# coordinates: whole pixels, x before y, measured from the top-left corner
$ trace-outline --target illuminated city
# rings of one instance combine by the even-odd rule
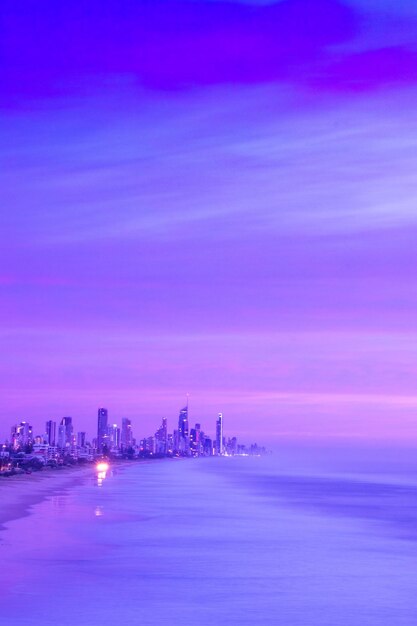
[[[92,462],[105,458],[118,459],[131,459],[179,457],[244,456],[266,454],[266,448],[255,444],[247,445],[238,443],[236,436],[225,437],[223,431],[223,414],[219,412],[214,425],[215,435],[212,437],[204,431],[200,423],[195,423],[194,427],[189,427],[189,409],[188,404],[180,410],[177,427],[169,433],[167,417],[163,417],[159,426],[154,434],[143,438],[135,438],[133,430],[132,420],[123,417],[120,424],[110,422],[108,408],[100,407],[97,414],[97,434],[89,440],[86,431],[75,431],[72,417],[66,416],[59,421],[47,420],[44,433],[35,434],[28,420],[12,426],[10,440],[4,442],[0,452],[0,476],[6,476],[25,471],[39,470],[45,467],[55,467]]]

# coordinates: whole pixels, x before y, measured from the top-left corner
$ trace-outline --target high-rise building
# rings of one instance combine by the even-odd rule
[[[181,410],[179,415],[178,430],[178,445],[177,449],[178,453],[184,456],[188,456],[190,453],[189,428],[188,417],[188,397],[187,399],[187,405]]]
[[[56,422],[51,420],[50,420],[46,422],[46,437],[47,443],[51,446],[55,446],[56,442]]]
[[[73,445],[73,432],[72,417],[64,417],[61,421],[61,426],[63,426],[65,430],[65,444],[69,446]]]
[[[204,446],[203,448],[205,457],[206,456],[212,456],[213,454],[213,446],[212,441],[209,437],[205,437],[204,440]]]
[[[173,433],[173,450],[174,454],[178,454],[180,450],[180,435],[179,430],[174,430]]]
[[[11,440],[12,444],[15,449],[20,448],[33,443],[33,430],[31,425],[27,421],[23,421],[18,425],[12,426],[11,436]]]
[[[189,434],[188,415],[188,404],[187,402],[187,406],[183,408],[180,412],[179,417],[179,422],[178,429],[181,437],[186,438],[188,438]]]
[[[224,450],[223,449],[223,414],[219,413],[217,418],[216,425],[216,454],[219,455],[223,455]]]
[[[63,451],[66,447],[66,426],[61,423],[58,428],[58,447]]]
[[[121,433],[120,428],[116,425],[118,424],[114,424],[109,426],[108,427],[108,447],[111,449],[119,449],[120,447],[120,437]]]
[[[144,439],[140,440],[140,454],[143,456],[153,455],[155,452],[155,438],[151,436]]]
[[[133,445],[133,439],[132,424],[130,419],[124,418],[122,419],[121,438],[121,442],[122,448],[127,449]]]
[[[237,448],[238,446],[236,437],[232,437],[231,440],[229,437],[227,444],[227,454],[230,455],[235,455],[237,452]]]
[[[78,432],[77,435],[77,446],[81,448],[84,448],[86,443],[86,433],[84,432]]]
[[[195,428],[191,429],[190,434],[190,448],[192,456],[198,456],[202,453],[201,446],[201,424],[195,424]]]
[[[156,453],[164,455],[167,454],[167,435],[168,437],[167,428],[167,418],[163,418],[161,425],[155,434],[155,439]]]
[[[174,438],[173,434],[168,434],[167,439],[167,454],[172,455],[174,452]]]
[[[97,442],[98,450],[103,452],[103,447],[108,445],[108,413],[107,409],[103,408],[98,408],[98,417],[97,438]]]

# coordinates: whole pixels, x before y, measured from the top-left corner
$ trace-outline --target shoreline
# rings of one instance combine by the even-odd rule
[[[94,464],[66,466],[59,470],[54,469],[43,469],[42,471],[34,472],[30,475],[24,474],[19,474],[0,480],[0,499],[1,503],[0,514],[0,544],[1,542],[1,533],[7,530],[7,523],[30,515],[32,507],[55,495],[62,493],[75,486],[96,475]],[[111,464],[119,469],[128,465],[122,461]]]
[[[24,474],[18,474],[5,478],[0,479],[0,546],[2,541],[2,533],[7,530],[7,523],[30,515],[32,507],[52,496],[60,494],[92,477],[96,477],[95,463],[82,465],[65,466],[61,469],[52,468],[34,472],[30,475]],[[118,460],[111,462],[111,466],[119,470],[139,464],[154,462],[161,459],[137,459],[133,461]]]
[[[93,466],[88,466],[72,466],[58,471],[54,470],[44,470],[28,475],[17,475],[3,479],[0,484],[0,497],[2,505],[0,509],[0,533],[7,531],[6,523],[30,515],[32,507],[52,496],[62,492],[81,482],[94,472]]]

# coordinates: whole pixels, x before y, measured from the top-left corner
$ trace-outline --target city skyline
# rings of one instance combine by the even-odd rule
[[[95,406],[91,414],[85,417],[87,412],[83,412],[84,417],[74,414],[70,416],[54,416],[49,419],[38,418],[31,416],[19,416],[14,419],[10,419],[8,425],[5,421],[0,424],[0,440],[9,439],[10,431],[10,424],[30,424],[31,428],[38,434],[50,434],[49,437],[58,441],[60,437],[67,442],[71,432],[75,438],[78,432],[88,433],[90,439],[96,436],[98,440],[105,435],[109,426],[116,425],[122,428],[134,422],[143,432],[154,422],[162,419],[167,421],[169,417],[161,417],[161,413],[154,411],[153,415],[144,415],[139,408],[131,416],[122,415],[118,410],[110,410],[106,407]],[[214,412],[207,411],[203,414],[194,407],[195,419],[204,422],[213,421],[212,433],[215,438],[218,427],[219,417],[224,415],[219,411],[216,403]],[[189,436],[192,428],[188,422],[189,401],[190,397],[187,393],[185,406],[180,410],[178,428],[184,436]],[[250,436],[256,429],[247,431],[233,427],[238,424],[238,420],[232,420],[233,431],[242,436]],[[263,433],[263,437],[270,437],[271,433],[268,431]],[[80,424],[80,429],[74,430],[74,423]],[[169,403],[175,407],[175,400]],[[175,413],[175,409],[169,413]],[[168,421],[174,421],[173,417]],[[182,419],[182,427],[180,425]]]
[[[217,415],[213,434],[204,430],[200,421],[190,428],[189,404],[187,395],[187,405],[179,411],[177,426],[169,430],[167,417],[163,417],[153,434],[135,436],[134,425],[130,419],[123,417],[120,425],[110,422],[108,409],[102,406],[97,409],[96,431],[92,434],[78,430],[70,415],[56,421],[50,420],[46,422],[43,432],[36,432],[28,421],[23,421],[11,427],[10,436],[0,446],[0,476],[8,476],[16,472],[32,471],[50,467],[97,462],[99,467],[102,459],[130,459],[183,457],[187,458],[260,455],[267,454],[267,448],[256,443],[249,444],[238,442],[236,435],[225,437],[222,412]]]
[[[49,420],[45,424],[45,430],[34,433],[33,425],[27,420],[23,420],[18,424],[12,425],[12,433],[21,428],[24,433],[25,444],[27,439],[31,440],[38,436],[45,436],[49,444],[63,448],[68,444],[75,443],[78,435],[87,435],[84,431],[75,431],[72,419],[69,415],[65,417]],[[132,420],[124,417],[121,418],[121,426],[109,422],[109,413],[107,408],[99,407],[97,410],[97,423],[96,434],[91,433],[89,438],[90,442],[96,439],[98,449],[101,449],[106,443],[105,439],[109,437],[109,429],[114,428],[119,428],[120,432],[120,444],[130,445],[132,437]],[[179,413],[178,432],[184,437],[189,437],[188,414],[188,395],[186,408],[181,409]],[[162,426],[166,438],[167,432],[167,417],[162,417]],[[216,440],[218,437],[217,430],[218,420],[220,413],[216,420]],[[10,443],[12,440],[6,440]]]

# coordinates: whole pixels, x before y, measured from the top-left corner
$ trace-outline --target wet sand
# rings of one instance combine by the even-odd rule
[[[29,515],[31,507],[51,496],[61,492],[85,480],[95,472],[94,465],[85,465],[81,466],[66,466],[58,470],[49,468],[30,474],[20,474],[0,479],[0,529],[7,522]]]
[[[43,501],[47,498],[56,495],[84,482],[96,474],[95,463],[83,465],[64,466],[59,469],[53,468],[48,468],[29,474],[18,474],[0,479],[0,530],[4,529],[4,523],[29,515],[31,507]],[[164,462],[166,459],[138,459],[133,461],[117,460],[111,461],[111,468],[120,471],[137,464]]]

